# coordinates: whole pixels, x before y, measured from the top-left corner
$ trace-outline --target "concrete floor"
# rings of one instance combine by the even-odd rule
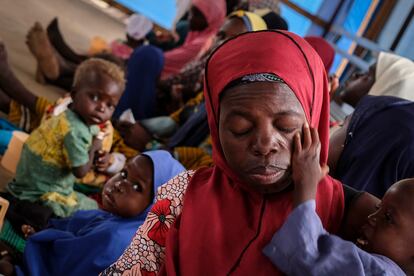
[[[44,96],[52,100],[57,98],[64,91],[52,86],[39,84],[34,80],[34,76],[36,65],[35,60],[29,51],[25,43],[25,36],[31,26],[38,20],[45,27],[54,17],[58,17],[62,33],[69,44],[80,53],[86,52],[89,47],[90,39],[98,35],[108,41],[118,38],[124,38],[124,26],[122,21],[109,15],[88,0],[0,0],[0,38],[5,44],[8,52],[9,62],[19,79],[35,94]],[[0,167],[0,187],[8,182],[12,177]]]

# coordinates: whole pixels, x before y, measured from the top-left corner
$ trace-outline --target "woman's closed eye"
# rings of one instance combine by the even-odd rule
[[[230,131],[234,136],[238,137],[246,135],[251,131],[251,128],[245,128],[241,129],[230,129]]]
[[[292,134],[301,129],[301,124],[294,116],[293,118],[290,116],[283,116],[282,118],[278,118],[278,119],[274,121],[274,127],[278,130],[286,134]]]
[[[280,130],[280,131],[285,133],[288,134],[295,132],[298,129],[295,127],[285,127],[281,126],[277,128]]]

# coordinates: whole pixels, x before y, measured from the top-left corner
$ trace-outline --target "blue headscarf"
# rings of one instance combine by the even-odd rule
[[[133,218],[122,218],[102,210],[79,211],[69,218],[51,221],[51,228],[32,235],[27,242],[24,254],[24,268],[17,267],[17,276],[26,274],[33,275],[97,275],[118,259],[130,242],[137,229],[144,221],[152,205],[152,203],[143,213]],[[183,166],[171,156],[169,152],[160,150],[142,153],[152,159],[154,170],[154,198],[159,187],[178,174],[185,170]]]
[[[354,188],[372,193],[376,196],[381,198],[391,185],[397,181],[414,176],[414,103],[400,98],[385,96],[365,96],[357,106],[352,116],[348,129],[343,151],[338,162],[335,174],[335,178]]]

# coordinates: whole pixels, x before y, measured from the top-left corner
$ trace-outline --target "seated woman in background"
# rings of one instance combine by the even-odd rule
[[[369,71],[363,74],[355,73],[345,84],[344,89],[337,92],[336,98],[355,107],[364,95],[387,96],[393,96],[409,100],[414,100],[414,92],[412,88],[414,87],[414,62],[406,58],[390,53],[380,52],[377,63],[370,67]]]
[[[54,219],[50,221],[49,228],[34,234],[27,241],[23,258],[23,265],[18,268],[17,275],[48,275],[96,275],[119,257],[127,246],[137,229],[142,223],[151,207],[160,186],[175,176],[184,171],[184,167],[166,151],[152,151],[135,157],[128,162],[123,171],[112,178],[106,183],[102,192],[102,210],[79,211],[69,218],[63,219]]]
[[[162,67],[162,77],[167,77],[177,73],[189,62],[199,57],[202,53],[208,49],[212,42],[212,40],[217,31],[224,21],[226,8],[224,0],[213,1],[212,3],[202,0],[193,1],[189,19],[190,25],[190,30],[183,44],[179,47],[165,52],[160,51],[165,62]],[[73,51],[68,51],[68,46],[64,43],[64,49],[56,51],[68,52],[72,52],[71,56],[76,60],[69,62],[62,61],[62,57],[56,53],[45,32],[38,22],[28,33],[27,41],[28,45],[38,62],[38,76],[44,75],[48,81],[52,83],[65,75],[71,76],[76,68],[77,64],[86,58],[85,56],[74,54]],[[52,38],[52,41],[63,42],[63,38],[59,38],[60,33],[56,32],[57,28],[57,22],[55,19],[48,28],[48,35]],[[63,79],[56,84],[62,85]],[[65,85],[72,83],[68,79]],[[57,44],[62,47],[62,43]],[[58,39],[55,38],[58,33]]]
[[[202,91],[196,96],[190,100],[181,108],[167,117],[157,117],[143,120],[133,125],[125,123],[121,124],[120,131],[127,144],[141,151],[147,146],[150,148],[159,145],[154,139],[158,141],[165,141],[168,148],[174,150],[174,155],[189,169],[196,169],[203,166],[212,164],[211,153],[211,143],[207,121],[207,116],[204,104],[204,97]],[[243,30],[241,27],[240,22],[251,22],[245,26],[250,31],[249,24],[253,27],[253,31],[257,31],[264,27],[264,22],[260,17],[250,12],[237,11],[231,14],[217,35],[218,40],[217,45],[221,44],[224,40],[229,38],[231,33],[235,35]],[[335,52],[331,45],[321,37],[305,37],[305,39],[317,52],[320,56],[328,73],[333,61]],[[194,76],[183,83],[182,88],[185,90],[194,92],[181,92],[185,93],[194,93],[196,88],[195,83],[199,83],[195,78],[195,68],[188,74]],[[199,74],[199,78],[204,77],[203,70]],[[239,24],[240,30],[236,31]],[[174,82],[173,86],[179,84]]]
[[[189,275],[207,274],[212,275],[239,273],[259,275],[281,274],[263,254],[262,249],[280,227],[293,208],[292,195],[293,184],[291,163],[293,138],[307,128],[318,132],[321,141],[320,166],[326,165],[328,155],[329,123],[329,99],[328,84],[324,66],[319,56],[306,41],[292,33],[280,31],[264,31],[243,34],[225,42],[214,51],[206,64],[205,91],[206,107],[212,139],[214,166],[184,173],[165,184],[165,193],[161,192],[143,225],[139,228],[132,242],[117,262],[101,274],[110,275],[131,272]],[[337,233],[349,206],[349,201],[345,201],[343,184],[326,175],[318,185],[317,192],[318,201],[317,212],[328,231]],[[347,199],[354,198],[347,189]],[[364,218],[367,210],[360,210]]]
[[[161,93],[165,96],[168,105],[176,107],[176,109],[171,108],[174,112],[168,117],[166,116],[146,119],[134,125],[126,123],[121,124],[120,133],[128,144],[141,151],[144,150],[144,146],[149,142],[153,136],[163,140],[171,137],[191,118],[197,115],[204,110],[202,117],[198,122],[203,121],[207,129],[205,111],[202,106],[204,103],[204,98],[202,94],[202,81],[204,76],[203,71],[208,57],[212,50],[229,38],[244,32],[251,31],[266,30],[266,25],[261,17],[249,12],[239,11],[231,14],[226,20],[216,36],[215,42],[212,48],[199,60],[190,64],[189,67],[176,76],[160,82],[159,85],[162,89]],[[133,55],[130,62],[135,63],[135,67],[128,66],[128,73],[132,70],[137,74],[132,74],[127,77],[127,81],[128,85],[122,98],[114,114],[115,117],[130,107],[135,119],[151,117],[148,115],[155,112],[150,112],[151,107],[149,103],[153,103],[152,109],[154,109],[156,99],[155,91],[152,95],[152,100],[146,99],[144,93],[137,93],[143,85],[140,77],[134,77],[140,75],[136,68],[145,68],[149,66],[145,60],[139,58],[141,55]],[[180,89],[177,96],[173,100],[169,95],[173,89]],[[185,146],[190,146],[190,144],[175,143],[178,145]],[[205,139],[208,133],[205,133],[203,138],[198,143]],[[171,103],[173,101],[180,102],[175,105]],[[191,146],[196,146],[197,142],[191,144]],[[181,104],[185,99],[186,105]],[[142,50],[136,49],[137,53]],[[174,88],[174,86],[179,86],[179,88]],[[192,126],[190,130],[195,130]],[[143,125],[145,129],[140,126]]]
[[[331,175],[340,180],[345,184],[359,190],[366,191],[381,198],[390,186],[397,181],[407,178],[414,177],[414,102],[398,98],[386,96],[368,96],[362,98],[351,115],[347,117],[342,127],[331,135],[328,163]]]

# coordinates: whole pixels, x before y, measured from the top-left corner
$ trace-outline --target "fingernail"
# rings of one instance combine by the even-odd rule
[[[309,128],[309,124],[307,123],[305,123],[304,127],[307,128]]]

